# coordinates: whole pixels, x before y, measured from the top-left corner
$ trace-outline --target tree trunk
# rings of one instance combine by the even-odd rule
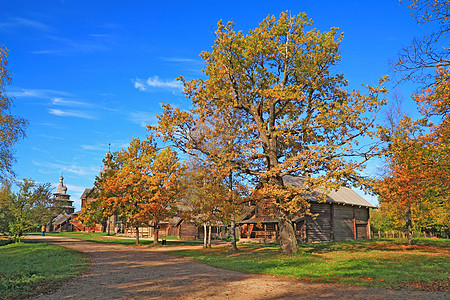
[[[232,216],[231,225],[231,249],[232,251],[236,251],[238,250],[236,240],[237,242],[236,235],[236,224],[235,222],[236,218],[235,214],[235,210],[234,207],[232,213],[231,218]],[[233,179],[232,181],[233,176],[233,172],[231,171],[230,170],[229,176],[229,180],[230,200],[230,205],[233,205],[233,196],[232,192],[233,188]]]
[[[153,244],[155,245],[159,244],[158,238],[159,240],[159,234],[158,225],[159,221],[155,221],[154,225],[154,229]]]
[[[298,252],[297,245],[297,241],[294,229],[291,220],[289,220],[285,213],[281,211],[278,212],[279,215],[278,222],[280,233],[280,244],[281,250],[283,254],[287,254],[289,255]]]
[[[276,212],[278,219],[278,223],[280,234],[280,245],[282,253],[285,254],[290,255],[298,252],[297,245],[297,241],[295,231],[291,220],[285,211],[280,207],[276,207]],[[270,183],[278,187],[282,187],[284,186],[282,177],[274,177],[270,179]],[[278,199],[277,201],[283,202],[285,199]]]
[[[206,248],[207,248],[207,226],[205,222],[204,225],[204,242],[203,247]]]
[[[208,232],[207,247],[210,248],[211,248],[211,235],[212,227],[213,226],[209,225]]]
[[[233,219],[231,223],[231,250],[234,251],[238,251],[237,245],[236,230],[236,224],[234,220],[234,216],[233,214]]]
[[[136,231],[136,245],[139,245],[139,227],[137,226],[135,227]]]
[[[412,231],[412,224],[411,213],[411,209],[408,205],[406,212],[406,225],[407,233],[408,245],[412,245],[412,240],[413,236]]]
[[[107,220],[107,234],[109,237],[110,233],[110,217],[108,217]]]

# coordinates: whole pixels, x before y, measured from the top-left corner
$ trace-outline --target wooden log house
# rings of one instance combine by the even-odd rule
[[[370,238],[370,224],[369,209],[376,208],[350,188],[342,186],[339,190],[328,193],[325,200],[312,196],[307,198],[310,205],[310,214],[296,217],[292,219],[297,238],[301,242],[316,242],[335,241],[353,239],[363,239]],[[257,241],[276,241],[279,237],[278,220],[265,216],[261,208],[256,205],[238,222],[240,235],[240,240]],[[302,178],[291,176],[285,176],[283,179],[285,184],[295,186],[302,184]]]

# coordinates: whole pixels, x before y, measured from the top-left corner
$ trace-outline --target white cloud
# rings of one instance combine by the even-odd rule
[[[44,167],[45,169],[44,170],[40,170],[40,172],[47,173],[49,169],[53,172],[56,170],[60,171],[64,173],[68,173],[75,174],[81,176],[95,176],[98,171],[98,167],[88,167],[67,163],[61,163],[41,162],[33,161],[33,164],[40,167]]]
[[[202,60],[189,58],[171,57],[159,57],[159,59],[166,61],[181,63],[189,63],[202,64],[203,62]]]
[[[147,84],[148,85],[152,87],[165,88],[172,88],[181,89],[184,87],[183,86],[182,82],[175,80],[160,80],[158,76],[154,76],[149,78],[148,78],[146,82]]]
[[[90,35],[88,39],[84,40],[77,40],[56,36],[47,36],[47,40],[51,41],[50,45],[53,45],[53,47],[49,49],[45,49],[37,50],[30,52],[33,54],[54,54],[69,55],[73,53],[88,53],[109,50],[111,43],[110,38],[107,39],[105,34],[102,38],[100,35],[94,36]]]
[[[77,107],[82,106],[86,107],[89,106],[93,106],[89,103],[78,101],[72,100],[68,100],[58,97],[54,97],[56,98],[52,98],[52,104],[62,106],[75,106]]]
[[[65,111],[57,109],[49,109],[49,113],[57,116],[66,117],[74,117],[86,119],[95,119],[95,117],[87,113],[82,111],[70,110]]]
[[[48,49],[46,50],[39,50],[29,52],[32,54],[60,54],[64,53],[64,51],[55,49]]]
[[[143,83],[139,81],[135,81],[134,83],[134,87],[140,90],[141,91],[145,91],[146,89],[145,84],[143,84]]]
[[[48,135],[44,134],[39,134],[41,135],[37,135],[40,137],[52,140],[64,140],[64,138],[63,137],[55,136]]]
[[[134,123],[138,124],[142,127],[146,128],[146,125],[154,125],[158,122],[154,113],[145,112],[143,111],[139,111],[137,112],[129,112],[128,114],[130,122],[131,121]]]
[[[159,78],[159,77],[155,75],[156,76],[150,77],[144,81],[143,80],[138,78],[133,81],[134,85],[134,87],[140,90],[141,91],[145,91],[149,88],[171,89],[174,90],[181,91],[183,88],[183,83],[179,81],[175,80],[163,80]]]
[[[86,187],[73,185],[67,184],[68,192],[72,191],[73,192],[83,193]]]
[[[81,145],[81,148],[85,150],[101,151],[105,152],[108,151],[108,147],[104,146],[96,145]]]
[[[70,96],[72,95],[68,93],[63,91],[44,89],[21,89],[23,90],[8,92],[7,94],[12,97],[20,98],[24,97],[31,98],[35,98],[46,99],[51,98],[57,96]]]
[[[51,28],[43,23],[29,19],[18,17],[14,18],[11,18],[9,21],[0,23],[0,29],[9,29],[15,27],[25,27],[37,29],[46,31],[50,29]]]

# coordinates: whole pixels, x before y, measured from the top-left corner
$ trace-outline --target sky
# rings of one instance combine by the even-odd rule
[[[9,49],[9,70],[14,81],[7,88],[7,95],[14,98],[15,106],[11,112],[28,120],[27,137],[15,146],[17,159],[14,169],[18,179],[30,178],[38,182],[50,182],[56,189],[61,173],[76,208],[80,209],[80,197],[85,188],[91,188],[103,165],[102,161],[110,143],[112,152],[128,146],[133,137],[146,137],[145,124],[156,124],[162,101],[183,109],[189,108],[189,103],[182,93],[182,86],[175,79],[181,75],[188,80],[204,77],[201,71],[204,64],[198,55],[203,51],[210,51],[214,41],[214,31],[219,20],[235,22],[235,29],[247,32],[269,15],[277,15],[286,10],[292,15],[304,12],[315,21],[313,27],[325,32],[335,26],[345,35],[341,46],[341,61],[332,71],[343,74],[349,82],[349,89],[361,89],[361,84],[376,84],[385,73],[395,80],[397,75],[391,72],[389,63],[394,61],[400,49],[430,28],[417,25],[406,5],[394,0],[364,1],[306,0],[286,1],[214,1],[94,1],[2,0],[0,14],[0,43]],[[404,85],[396,89],[407,100],[410,96],[414,87]],[[366,170],[367,174],[376,173],[377,163],[371,163]],[[371,203],[377,204],[375,198],[366,196]]]

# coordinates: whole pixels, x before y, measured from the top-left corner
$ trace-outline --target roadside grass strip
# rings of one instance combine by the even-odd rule
[[[290,256],[280,254],[279,245],[273,244],[241,244],[238,252],[232,252],[229,247],[195,250],[170,251],[170,254],[186,258],[213,266],[242,272],[271,275],[276,277],[291,278],[308,281],[326,283],[334,283],[372,287],[395,288],[408,288],[429,291],[437,291],[450,292],[450,240],[417,239],[412,247],[407,245],[405,240],[367,240],[306,244],[300,244],[298,254]]]
[[[85,272],[90,264],[89,258],[86,254],[55,245],[44,243],[35,243],[28,241],[10,244],[0,247],[0,299],[12,299],[23,298],[51,291],[60,287],[64,282]]]

